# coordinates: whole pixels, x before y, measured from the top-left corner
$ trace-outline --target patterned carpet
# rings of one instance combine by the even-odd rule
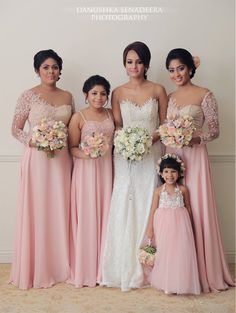
[[[235,288],[219,293],[204,294],[199,296],[182,296],[166,295],[150,288],[133,290],[126,293],[114,288],[108,288],[102,287],[77,289],[72,286],[65,284],[60,284],[48,289],[33,289],[26,291],[22,291],[7,283],[9,276],[10,264],[0,264],[0,313],[155,313],[235,313]],[[230,265],[231,271],[234,272],[234,265]]]

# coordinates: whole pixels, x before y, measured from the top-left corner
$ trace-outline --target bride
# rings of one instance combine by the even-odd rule
[[[119,155],[115,155],[114,165],[115,171],[114,184],[103,259],[103,274],[102,285],[110,287],[120,287],[122,291],[127,291],[131,288],[137,288],[142,286],[144,281],[142,268],[138,260],[138,251],[144,236],[152,200],[153,191],[157,183],[157,177],[155,167],[156,162],[161,154],[161,147],[158,135],[155,131],[164,120],[166,116],[167,104],[167,97],[165,89],[160,85],[147,80],[146,74],[149,67],[151,55],[149,48],[143,42],[134,42],[127,46],[123,53],[123,62],[130,80],[125,84],[115,89],[112,95],[112,107],[116,128],[117,129],[124,127],[142,127],[147,129],[153,137],[153,144],[150,153],[146,155],[142,161],[132,163],[130,168],[128,162]]]

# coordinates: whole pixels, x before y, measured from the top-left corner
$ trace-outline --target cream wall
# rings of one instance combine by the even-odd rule
[[[122,63],[122,51],[127,44],[137,40],[145,42],[152,52],[151,66],[148,75],[149,79],[163,84],[169,93],[174,87],[170,82],[164,65],[166,55],[171,48],[184,47],[201,58],[201,65],[194,79],[194,83],[207,87],[215,93],[219,106],[221,137],[208,145],[211,160],[219,214],[226,254],[231,262],[234,260],[235,251],[234,236],[234,173],[234,124],[234,0],[208,0],[155,0],[116,0],[104,1],[48,0],[34,1],[30,0],[14,1],[0,0],[0,36],[1,40],[0,77],[0,125],[1,129],[0,162],[0,262],[10,262],[12,255],[16,204],[19,173],[18,165],[23,146],[11,136],[10,129],[16,101],[21,92],[37,84],[38,79],[33,70],[32,63],[33,55],[39,50],[52,48],[62,56],[64,63],[60,87],[71,91],[75,97],[77,108],[82,107],[84,102],[81,90],[84,80],[93,74],[103,75],[109,79],[113,88],[127,79]],[[139,7],[154,8],[155,14],[135,13],[132,17],[134,21],[120,21],[126,17],[120,13],[113,16],[116,21],[92,21],[92,14],[80,13],[89,7],[95,9],[98,5],[102,8],[112,7],[119,12],[124,7],[135,10]],[[107,18],[96,14],[95,19]]]

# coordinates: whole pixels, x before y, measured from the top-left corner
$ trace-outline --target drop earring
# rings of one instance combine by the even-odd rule
[[[108,98],[103,106],[104,109],[108,104]]]

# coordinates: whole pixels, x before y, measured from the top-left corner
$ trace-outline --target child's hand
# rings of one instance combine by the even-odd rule
[[[146,233],[147,238],[151,240],[154,236],[154,233],[153,226],[149,227],[148,226]]]

